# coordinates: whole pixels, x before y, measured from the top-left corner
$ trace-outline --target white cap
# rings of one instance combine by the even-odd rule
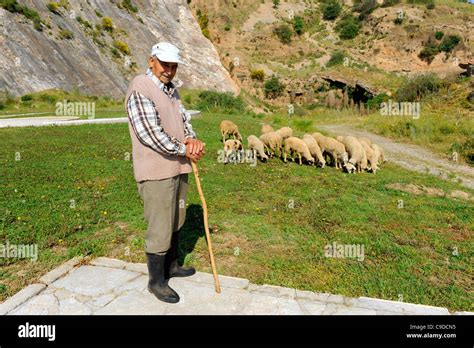
[[[160,61],[167,62],[184,64],[180,56],[180,52],[178,48],[172,44],[167,42],[161,42],[154,45],[151,51],[151,56],[156,56]]]

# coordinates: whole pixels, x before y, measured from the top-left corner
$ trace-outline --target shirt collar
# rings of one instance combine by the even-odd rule
[[[169,82],[168,86],[161,82],[152,71],[149,67],[146,72],[146,75],[170,98],[173,96],[176,89],[175,85],[171,82]]]

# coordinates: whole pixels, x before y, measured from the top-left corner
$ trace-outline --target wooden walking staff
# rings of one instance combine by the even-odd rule
[[[195,162],[191,161],[192,166],[197,187],[198,191],[202,204],[203,208],[204,222],[206,236],[211,263],[214,279],[215,287],[215,291],[219,294],[221,291],[219,281],[213,254],[212,248],[212,244],[209,230],[208,221],[208,214],[206,202],[203,193],[200,182],[197,166]]]

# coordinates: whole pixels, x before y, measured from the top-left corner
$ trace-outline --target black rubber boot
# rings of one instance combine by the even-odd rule
[[[165,261],[166,255],[161,255],[146,253],[147,263],[149,275],[148,290],[153,294],[160,300],[164,302],[171,303],[175,303],[179,302],[179,296],[173,289],[169,287],[167,282],[165,278]]]
[[[179,231],[174,233],[173,233],[172,237],[171,246],[166,255],[166,261],[165,263],[167,272],[166,274],[166,278],[179,277],[186,277],[191,276],[195,274],[195,269],[191,267],[183,267],[179,265],[178,260]]]

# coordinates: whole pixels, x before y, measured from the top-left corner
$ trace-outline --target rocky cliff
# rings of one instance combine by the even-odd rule
[[[0,41],[2,48],[0,58],[1,75],[0,80],[0,89],[16,96],[35,91],[54,88],[69,90],[77,89],[88,94],[122,97],[131,78],[144,70],[151,46],[160,41],[168,41],[174,43],[181,49],[185,64],[179,67],[176,80],[182,80],[184,88],[197,88],[223,91],[238,92],[238,88],[220,62],[219,55],[210,41],[202,35],[199,26],[189,10],[185,0],[163,0],[115,1],[109,0],[65,1],[50,2],[46,1],[31,0],[18,2],[21,7],[32,11],[36,11],[39,17],[35,24],[30,11],[25,15],[23,10],[11,11],[0,7]]]

